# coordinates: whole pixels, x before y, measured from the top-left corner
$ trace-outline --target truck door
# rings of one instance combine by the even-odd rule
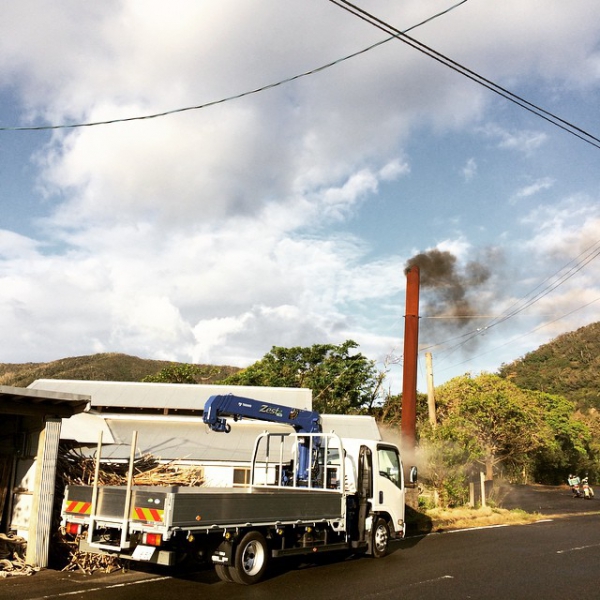
[[[373,459],[371,449],[365,445],[361,445],[359,453],[357,483],[358,499],[358,542],[366,542],[366,521],[369,510],[369,500],[373,495]]]
[[[403,534],[404,524],[404,514],[405,500],[402,464],[397,447],[381,444],[377,445],[377,465],[375,493],[373,501],[375,511],[389,514],[395,531]]]

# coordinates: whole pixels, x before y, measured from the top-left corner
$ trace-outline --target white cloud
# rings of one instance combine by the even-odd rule
[[[408,162],[396,158],[391,160],[380,169],[379,174],[383,181],[392,181],[406,174],[410,173],[410,166]]]
[[[506,150],[516,150],[526,155],[530,155],[547,141],[548,135],[540,131],[523,130],[521,131],[509,131],[495,124],[489,124],[481,128],[482,133],[487,137],[497,141],[498,148]]]
[[[486,148],[467,146],[466,132],[522,159],[548,150],[551,133],[533,118],[521,127],[490,92],[395,40],[372,51],[306,78],[241,99],[161,118],[55,132],[48,145],[38,148],[38,183],[45,191],[44,207],[30,216],[31,235],[0,230],[0,323],[5,339],[0,362],[43,360],[102,350],[117,350],[142,356],[243,365],[259,358],[273,345],[294,346],[353,338],[378,358],[397,346],[402,332],[403,270],[409,248],[437,247],[452,252],[464,263],[477,251],[472,238],[483,220],[471,229],[472,206],[457,205],[453,214],[441,216],[423,201],[446,172],[463,174],[470,191],[480,184],[490,196],[488,231],[496,217],[496,188],[484,180]],[[386,36],[328,2],[279,0],[200,3],[191,0],[45,4],[24,0],[7,4],[0,27],[0,67],[24,119],[57,123],[125,118],[208,103],[284,79],[335,60]],[[412,33],[415,37],[510,87],[528,84],[590,91],[598,84],[600,25],[588,16],[596,8],[592,0],[578,0],[546,10],[542,4],[510,0],[503,3],[469,3]],[[572,257],[596,225],[591,198],[510,221],[535,236],[525,250],[535,254],[539,268],[547,255]],[[401,28],[437,13],[440,3],[410,0],[402,3],[376,2],[371,9]],[[530,183],[516,194],[522,198],[553,189],[554,180],[532,171]],[[434,157],[436,141],[456,135],[452,157]],[[514,231],[505,239],[522,249]],[[489,39],[511,39],[511,44],[490,44]],[[427,230],[434,220],[443,225],[433,233]],[[2,210],[18,210],[17,206],[1,203]],[[450,234],[448,224],[465,229]]]
[[[600,253],[600,241],[597,236],[600,229],[600,213],[597,202],[590,198],[572,197],[552,206],[541,206],[531,211],[524,222],[532,231],[531,239],[523,243],[522,253],[515,256],[521,262],[516,268],[517,277],[528,287],[522,288],[523,294],[512,308],[533,302],[522,315],[537,317],[537,328],[530,334],[531,349],[566,331],[571,331],[589,323],[600,319],[600,263],[597,258]],[[536,321],[529,321],[528,325],[533,329]]]
[[[476,176],[477,172],[477,164],[474,158],[470,157],[465,165],[462,170],[463,178],[468,182],[472,180]]]
[[[28,257],[34,257],[39,252],[40,244],[32,239],[10,231],[0,229],[0,258],[5,259]]]
[[[519,189],[512,197],[511,202],[514,204],[517,200],[530,197],[535,195],[542,191],[550,189],[554,185],[555,181],[553,178],[547,177],[539,179],[528,185]]]
[[[534,234],[527,244],[527,248],[540,255],[545,255],[553,261],[560,256],[573,259],[586,250],[598,243],[598,231],[600,231],[600,209],[597,202],[590,198],[579,196],[574,196],[565,199],[561,202],[550,206],[540,206],[530,212],[522,222],[532,227]]]

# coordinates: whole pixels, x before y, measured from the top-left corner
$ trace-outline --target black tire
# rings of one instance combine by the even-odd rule
[[[227,565],[217,563],[214,565],[215,571],[217,575],[221,580],[225,582],[230,583],[234,581],[231,572],[231,568]]]
[[[264,575],[268,565],[269,553],[268,545],[264,536],[260,533],[256,531],[249,531],[242,539],[236,547],[233,566],[229,568],[229,572],[234,582],[245,585],[251,585],[260,581]]]
[[[371,553],[374,558],[381,558],[387,555],[388,551],[390,536],[390,532],[388,524],[386,520],[380,517],[375,519],[375,524],[372,531],[372,549]]]

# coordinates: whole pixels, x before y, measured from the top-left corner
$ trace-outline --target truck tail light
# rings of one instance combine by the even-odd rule
[[[162,534],[154,533],[144,533],[142,537],[142,542],[147,545],[154,546],[160,546],[162,542]]]
[[[81,534],[82,528],[82,524],[78,523],[71,522],[67,522],[65,528],[67,534],[75,536]]]

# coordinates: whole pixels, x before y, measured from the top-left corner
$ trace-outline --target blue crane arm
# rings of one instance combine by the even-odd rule
[[[212,395],[205,404],[203,416],[203,420],[212,430],[220,432],[227,432],[229,428],[226,417],[231,417],[235,421],[246,418],[290,425],[297,433],[317,433],[321,432],[320,416],[317,412],[293,408],[281,405],[259,401],[254,399],[227,394],[228,395]]]
[[[203,416],[203,420],[213,431],[229,433],[230,428],[226,417],[231,417],[235,421],[247,418],[289,425],[299,434],[320,433],[321,429],[320,417],[317,412],[293,408],[281,405],[264,402],[249,398],[229,394],[225,395],[212,395],[205,404]],[[299,440],[297,473],[299,481],[308,480],[311,460],[311,447],[313,455],[317,455],[320,444],[320,436],[315,436],[312,443],[306,438]]]

